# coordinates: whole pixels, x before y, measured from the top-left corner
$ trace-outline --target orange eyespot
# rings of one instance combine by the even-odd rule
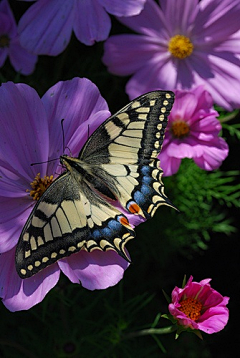
[[[132,205],[129,205],[128,209],[131,213],[135,214],[139,214],[140,210],[141,210],[138,204],[134,203],[130,204]]]
[[[120,220],[119,220],[121,224],[125,226],[129,226],[129,222],[126,217],[120,217]]]

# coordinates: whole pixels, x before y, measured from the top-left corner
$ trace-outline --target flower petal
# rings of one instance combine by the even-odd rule
[[[168,33],[170,26],[170,21],[168,21],[163,13],[160,8],[155,1],[151,0],[147,0],[144,6],[144,8],[139,15],[134,16],[130,17],[119,17],[118,19],[121,23],[135,31],[145,35],[156,37],[163,39],[168,39],[169,37]]]
[[[55,56],[61,53],[65,49],[69,42],[71,36],[74,12],[73,11],[73,1],[57,0],[41,0],[43,1],[38,1],[29,7],[29,8],[20,19],[18,28],[19,30],[21,45],[29,51],[36,54],[45,54]]]
[[[104,63],[108,68],[109,71],[115,74],[122,75],[129,75],[139,70],[147,63],[151,60],[152,56],[161,51],[161,47],[159,39],[154,39],[150,40],[148,36],[138,35],[116,35],[111,37],[104,43],[104,55],[102,59]],[[131,53],[131,56],[128,54]]]
[[[201,320],[198,324],[199,329],[209,334],[210,334],[218,332],[223,329],[226,325],[228,321],[229,317],[229,311],[227,307],[223,306],[216,306],[218,307],[213,307],[208,310],[208,312],[202,315]],[[225,299],[224,305],[228,304],[228,297],[226,301]]]
[[[1,294],[2,300],[4,304],[9,310],[13,312],[15,311],[26,310],[30,308],[43,300],[46,295],[57,283],[59,279],[60,271],[57,264],[52,265],[44,270],[35,275],[30,278],[24,280],[20,279],[16,272],[15,265],[15,248],[10,251],[0,255],[0,280]]]
[[[159,156],[160,162],[160,167],[162,168],[164,177],[165,176],[170,176],[176,173],[179,169],[181,163],[181,159],[179,158],[175,158],[171,156],[168,156],[167,152],[163,150],[162,151]]]
[[[24,75],[28,75],[32,73],[34,71],[36,62],[37,62],[37,56],[29,52],[20,45],[18,38],[15,38],[15,39],[11,41],[9,49],[9,58],[12,65],[16,71]]]
[[[17,34],[17,28],[15,20],[11,9],[7,0],[2,0],[0,3],[0,33],[3,34],[8,35],[10,39],[15,37]]]
[[[7,36],[9,40],[11,44],[11,38],[15,36],[17,32],[17,28],[7,1],[4,1],[6,0],[0,2],[0,32],[1,36],[3,35]],[[1,47],[0,45],[0,66],[1,68],[4,64],[8,55],[9,51],[9,46]]]
[[[181,34],[189,35],[189,29],[196,20],[195,20],[198,13],[198,0],[193,0],[189,1],[183,0],[161,0],[161,8],[163,15],[166,19],[171,19],[168,26],[171,28],[171,33],[176,32],[176,28],[181,30]]]
[[[99,3],[105,8],[107,12],[116,16],[133,16],[139,14],[142,10],[146,1],[147,0],[125,0],[124,2],[117,0],[99,0]]]
[[[14,84],[10,82],[2,84],[0,88],[0,106],[1,110],[0,117],[1,125],[0,138],[1,146],[0,159],[6,160],[6,152],[8,156],[7,160],[19,174],[19,177],[22,177],[31,182],[38,172],[42,172],[42,169],[47,166],[43,164],[31,167],[31,163],[36,162],[40,162],[48,159],[48,128],[46,114],[40,99],[35,90],[27,85],[23,84]],[[5,140],[11,137],[11,141]]]
[[[46,110],[47,116],[49,119],[49,134],[51,146],[49,153],[49,158],[55,158],[63,153],[62,142],[58,139],[62,137],[61,119],[64,119],[63,124],[65,146],[69,147],[73,156],[78,156],[80,150],[86,141],[90,132],[90,134],[96,129],[96,125],[100,125],[110,114],[108,111],[108,105],[101,95],[97,87],[89,80],[85,78],[75,78],[71,80],[59,82],[47,91],[42,98],[42,101]],[[73,143],[75,147],[71,147]]]
[[[222,163],[226,158],[228,156],[229,150],[228,144],[222,139],[224,138],[217,138],[213,141],[211,141],[211,145],[205,147],[205,150],[203,155],[199,157],[198,156],[194,156],[193,158],[196,164],[201,168],[205,170],[211,170],[218,169]]]
[[[191,123],[191,120],[198,104],[198,100],[194,94],[195,93],[184,91],[176,91],[176,99],[172,109],[170,118],[169,123],[170,124],[175,121],[179,120],[183,120],[187,123]]]
[[[81,282],[82,286],[90,290],[100,289],[104,289],[115,285],[122,279],[124,272],[129,265],[129,263],[112,250],[104,252],[96,249],[90,253],[85,251],[81,251],[68,257],[58,262],[59,267],[62,271],[72,282],[77,283]]]
[[[31,188],[30,184],[38,173],[45,174],[47,164],[37,164],[31,167],[31,163],[44,161],[48,159],[48,127],[46,115],[40,99],[35,91],[25,84],[14,84],[9,82],[3,84],[0,88],[0,105],[1,109],[0,116],[1,129],[0,134],[1,149],[0,156],[2,183],[0,190],[0,224],[1,240],[0,251],[4,252],[10,249],[16,245],[21,231],[29,213],[34,204],[26,190]],[[11,141],[6,139],[11,138]]]
[[[199,34],[199,28],[203,28],[200,34],[203,38],[213,39],[218,40],[221,42],[237,31],[239,30],[239,22],[238,24],[240,13],[240,5],[238,0],[224,0],[219,2],[215,1],[204,0],[199,3],[200,10],[194,24],[193,31]],[[222,26],[223,23],[227,24],[227,26]],[[231,19],[231,21],[228,20]]]
[[[20,199],[12,198],[6,198],[0,197],[0,238],[1,236],[0,245],[0,253],[6,252],[13,248],[17,244],[20,234],[25,223],[32,209],[34,204],[33,200]]]
[[[142,94],[150,91],[162,89],[166,89],[170,90],[171,88],[176,89],[176,78],[177,74],[176,69],[168,59],[168,54],[166,58],[159,61],[156,55],[151,62],[148,63],[133,75],[127,83],[126,87],[126,91],[130,98],[133,99]]]
[[[228,110],[232,110],[232,109],[240,106],[238,98],[238,94],[240,90],[240,61],[233,53],[224,51],[220,52],[217,48],[215,51],[211,49],[207,51],[206,50],[196,53],[196,55],[191,57],[191,63],[192,71],[194,74],[194,81],[196,85],[204,85],[205,87],[211,94],[215,102]],[[179,85],[184,79],[184,72],[179,73]]]
[[[88,0],[86,1],[77,1],[75,7],[75,16],[74,20],[73,27],[75,34],[79,41],[80,41],[86,45],[93,45],[95,41],[104,41],[108,36],[110,31],[111,25],[111,21],[106,11],[103,7],[99,2],[92,0]]]

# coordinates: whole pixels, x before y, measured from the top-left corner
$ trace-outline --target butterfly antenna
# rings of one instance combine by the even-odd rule
[[[63,121],[65,120],[64,117],[61,121],[62,135],[63,148],[62,153],[64,153],[66,148],[67,149],[68,149],[71,155],[72,157],[72,155],[71,151],[69,147],[65,146],[65,134],[63,125]]]
[[[62,136],[62,138],[63,148],[62,153],[64,153],[65,147],[65,135],[63,125],[64,117],[61,121]]]
[[[53,159],[45,161],[31,163],[30,166],[33,166],[39,164],[48,163],[54,161],[59,160],[59,158],[53,158]]]

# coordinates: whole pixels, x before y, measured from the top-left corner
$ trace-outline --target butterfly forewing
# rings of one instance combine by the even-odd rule
[[[161,180],[162,172],[157,157],[161,149],[168,116],[174,100],[174,93],[164,91],[154,91],[139,97],[109,118],[91,135],[77,158],[73,158],[63,155],[60,160],[68,170],[55,180],[45,192],[35,206],[22,231],[16,250],[16,268],[20,278],[28,278],[58,260],[84,249],[90,252],[95,249],[105,250],[112,249],[128,260],[125,250],[125,244],[134,237],[134,232],[124,214],[114,207],[114,202],[120,202],[123,208],[130,213],[150,218],[161,204],[173,206],[164,194],[163,185]]]
[[[115,164],[138,164],[141,162],[149,163],[149,160],[156,158],[161,149],[164,136],[165,129],[167,125],[167,119],[174,101],[174,95],[172,92],[158,91],[154,91],[141,96],[131,102],[115,114],[107,119],[92,135],[88,140],[79,155],[79,159],[94,164],[104,163]]]
[[[162,171],[157,157],[161,151],[165,129],[167,125],[167,119],[174,101],[174,93],[165,91],[155,91],[146,94],[134,100],[113,116],[108,119],[89,139],[79,156],[79,158],[95,166],[94,172],[105,181],[108,176],[107,182],[111,183],[111,189],[124,208],[131,213],[135,213],[146,218],[153,216],[157,208],[161,205],[173,206],[164,193],[164,187],[161,179],[162,175]]]

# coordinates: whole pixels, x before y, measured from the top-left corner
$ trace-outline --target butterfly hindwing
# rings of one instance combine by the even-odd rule
[[[112,249],[128,260],[124,247],[127,241],[134,237],[134,232],[131,228],[126,217],[110,204],[106,204],[96,193],[90,191],[83,182],[81,186],[78,185],[69,172],[67,172],[54,181],[37,203],[24,227],[17,246],[16,253],[16,265],[17,271],[20,277],[25,278],[29,277],[46,267],[65,257],[84,249],[90,252],[95,249],[105,250]]]
[[[74,158],[63,155],[60,162],[68,169],[52,183],[36,204],[23,229],[16,250],[16,268],[20,278],[28,278],[58,260],[84,249],[88,251],[99,249],[104,251],[112,249],[128,260],[125,250],[125,244],[134,237],[134,232],[129,223],[127,217],[114,206],[117,202],[130,213],[140,215],[145,218],[153,216],[157,208],[163,204],[173,206],[163,192],[162,173],[157,157],[161,150],[168,116],[174,100],[174,93],[164,91],[155,91],[146,94],[134,100],[104,122],[90,137],[79,154],[78,158]]]

